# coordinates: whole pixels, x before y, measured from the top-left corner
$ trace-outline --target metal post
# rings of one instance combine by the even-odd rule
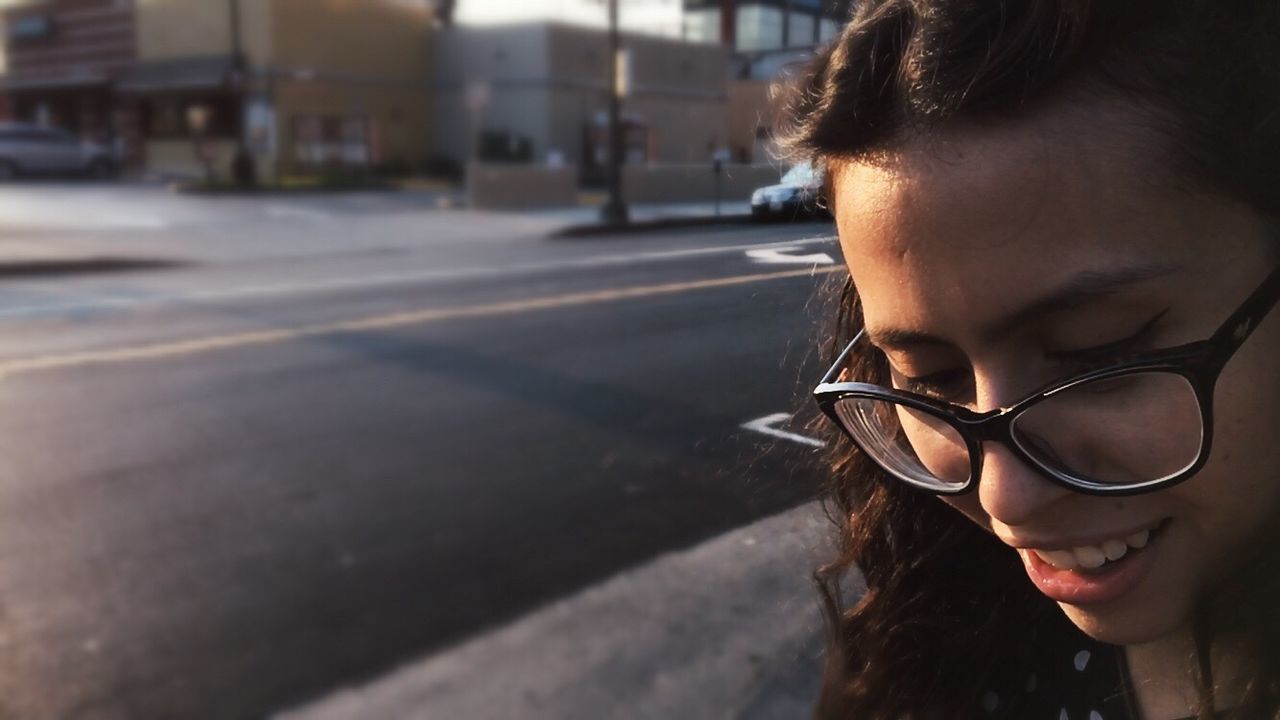
[[[721,216],[721,198],[722,192],[721,181],[723,169],[721,157],[717,156],[713,161],[714,185],[715,217]]]
[[[786,49],[790,47],[789,41],[793,7],[792,0],[784,0],[782,4],[782,37],[779,49]]]
[[[732,52],[737,52],[737,7],[736,0],[721,0],[720,4],[721,44],[728,48]]]
[[[608,130],[609,138],[608,199],[602,210],[601,219],[608,224],[625,224],[628,220],[628,212],[622,196],[621,177],[621,166],[624,149],[624,141],[621,123],[621,103],[618,74],[620,43],[618,23],[618,0],[608,0],[608,14],[610,57],[609,64],[609,87]]]
[[[248,64],[243,50],[240,5],[240,0],[229,0],[229,14],[232,60],[231,72],[232,88],[235,97],[238,116],[234,125],[236,133],[236,149],[232,164],[232,174],[237,185],[248,187],[256,184],[256,171],[253,158],[247,143],[245,115],[247,107]]]

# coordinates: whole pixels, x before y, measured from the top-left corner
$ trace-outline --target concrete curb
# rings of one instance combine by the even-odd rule
[[[553,238],[596,237],[614,235],[627,235],[647,232],[721,225],[739,225],[751,223],[753,219],[751,215],[734,214],[717,216],[674,217],[632,222],[622,225],[615,225],[600,223],[592,223],[573,225],[557,230],[549,235]]]
[[[810,575],[828,555],[829,524],[814,502],[733,531],[688,550],[666,555],[490,632],[361,687],[347,688],[276,717],[280,720],[328,720],[434,718],[564,720],[611,718],[729,718],[763,720],[808,716],[819,684],[822,619]]]

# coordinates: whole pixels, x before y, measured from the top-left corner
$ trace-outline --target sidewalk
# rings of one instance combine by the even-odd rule
[[[810,572],[827,557],[829,525],[813,502],[728,533],[689,550],[666,555],[453,648],[404,667],[363,686],[347,688],[278,716],[276,720],[323,720],[456,718],[460,720],[595,720],[599,718],[787,720],[809,717],[819,684],[822,620]]]
[[[629,231],[636,232],[647,230],[719,223],[732,223],[748,221],[751,217],[751,207],[749,201],[723,201],[720,203],[706,202],[656,204],[640,204],[628,206]],[[601,219],[601,208],[597,205],[581,205],[574,207],[531,211],[527,214],[556,219],[564,223],[564,227],[554,234],[565,236],[586,236],[594,232],[603,233],[618,232],[618,227],[605,225]]]
[[[225,223],[207,222],[150,227],[95,226],[73,207],[68,207],[68,225],[18,226],[0,214],[0,278],[18,275],[129,269],[129,264],[148,265],[212,264],[381,251],[418,251],[442,241],[475,242],[521,238],[538,239],[569,234],[580,236],[617,232],[599,222],[599,207],[579,206],[520,212],[489,212],[421,206],[394,209],[381,214],[325,214],[301,204],[294,210],[288,200],[273,196],[238,198],[236,202],[249,203],[252,217],[230,216]],[[714,203],[686,203],[663,205],[638,205],[630,208],[630,232],[651,231],[695,225],[742,222],[750,217],[748,203],[722,203],[718,217]]]

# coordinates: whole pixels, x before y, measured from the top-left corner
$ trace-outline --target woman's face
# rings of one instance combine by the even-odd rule
[[[1015,125],[964,128],[909,144],[872,162],[846,162],[833,169],[834,205],[842,248],[860,296],[869,335],[889,361],[894,382],[982,411],[1011,405],[1047,383],[1079,372],[1115,353],[1159,349],[1208,338],[1261,282],[1275,264],[1275,242],[1249,211],[1195,190],[1179,189],[1153,149],[1157,137],[1135,112],[1100,107],[1073,114],[1057,110]],[[1248,551],[1251,537],[1280,506],[1280,377],[1275,360],[1280,351],[1280,314],[1274,311],[1228,364],[1216,389],[1214,450],[1203,470],[1183,484],[1145,495],[1106,498],[1076,493],[1048,481],[997,444],[987,444],[978,490],[946,501],[1017,551],[1037,587],[1056,600],[1082,630],[1103,641],[1122,644],[1147,642],[1184,629],[1198,596]],[[1149,437],[1153,448],[1167,442],[1168,432],[1127,432],[1124,437]],[[1159,425],[1162,419],[1135,409],[1136,425]],[[1090,570],[1106,555],[1118,558]]]

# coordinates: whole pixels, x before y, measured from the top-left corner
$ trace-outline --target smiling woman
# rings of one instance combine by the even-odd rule
[[[1280,423],[1280,313],[1272,313],[1280,286],[1280,6],[1273,2],[1026,0],[868,0],[796,90],[788,149],[823,170],[849,272],[831,350],[831,368],[815,393],[837,440],[829,498],[840,527],[841,555],[821,572],[833,624],[827,676],[818,716],[836,718],[1277,718],[1280,710],[1280,457],[1274,438]],[[856,566],[866,578],[867,594],[851,608],[839,604],[839,578]]]

